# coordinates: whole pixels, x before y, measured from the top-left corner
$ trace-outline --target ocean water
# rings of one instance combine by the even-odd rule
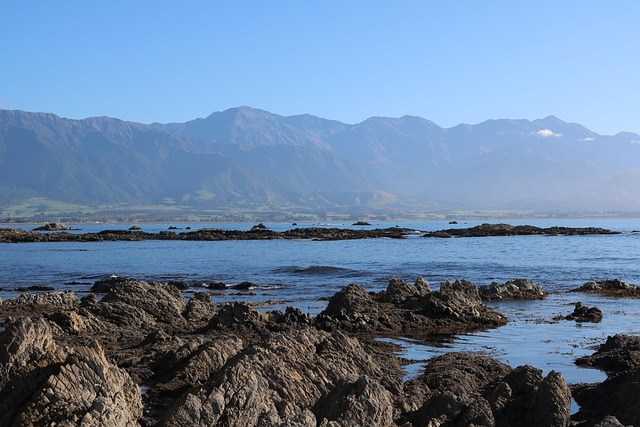
[[[552,294],[544,301],[490,303],[510,318],[510,323],[502,328],[451,337],[429,337],[423,340],[393,339],[404,347],[403,356],[414,361],[408,368],[409,374],[418,373],[424,360],[447,351],[462,350],[491,355],[513,366],[529,364],[548,372],[553,369],[562,372],[569,383],[600,381],[605,377],[599,371],[574,367],[574,358],[592,353],[594,346],[616,333],[640,334],[640,300],[606,298],[566,292],[591,280],[620,278],[630,283],[640,284],[640,232],[640,220],[547,220],[543,221],[503,221],[515,225],[601,227],[622,232],[618,235],[586,236],[523,236],[441,239],[421,238],[421,232],[478,225],[478,221],[451,225],[443,222],[415,223],[374,223],[371,228],[400,226],[420,230],[404,240],[378,239],[335,241],[296,240],[194,242],[170,241],[0,244],[0,298],[6,299],[20,294],[17,288],[35,285],[47,285],[85,295],[96,280],[114,275],[164,282],[177,279],[193,285],[186,297],[193,291],[208,291],[207,284],[215,281],[233,285],[247,280],[256,284],[255,289],[212,291],[214,302],[232,301],[269,302],[262,310],[281,309],[290,304],[315,315],[326,306],[326,299],[350,283],[357,283],[372,291],[384,290],[390,278],[401,278],[411,283],[421,275],[435,288],[444,280],[468,279],[478,285],[527,277]],[[604,320],[596,325],[553,320],[554,316],[571,314],[575,301],[597,306],[604,311]],[[171,225],[180,229],[212,227],[247,230],[252,224],[143,224],[145,231],[154,232],[165,230]],[[274,230],[312,226],[350,228],[349,224],[301,224],[294,226],[287,224],[264,224]],[[132,225],[93,224],[78,232],[128,228]]]

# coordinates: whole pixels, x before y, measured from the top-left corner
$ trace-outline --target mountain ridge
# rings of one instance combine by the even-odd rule
[[[182,123],[144,124],[107,117],[66,119],[51,113],[33,113],[16,110],[0,110],[0,210],[33,196],[69,203],[89,204],[179,206],[188,209],[251,210],[358,211],[370,209],[517,209],[570,211],[640,211],[640,196],[634,186],[640,169],[640,135],[628,132],[602,136],[577,123],[568,123],[552,115],[541,119],[491,119],[474,125],[460,124],[446,129],[427,119],[408,115],[397,118],[373,117],[353,125],[306,114],[284,116],[242,105]]]

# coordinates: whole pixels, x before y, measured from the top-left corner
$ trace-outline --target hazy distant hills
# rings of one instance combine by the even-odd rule
[[[0,110],[0,206],[8,206],[34,196],[70,203],[124,205],[183,206],[204,209],[338,210],[459,208],[482,209],[520,209],[574,211],[640,211],[640,136],[628,132],[603,137],[578,124],[568,123],[552,116],[539,120],[491,120],[478,124],[441,128],[429,120],[407,116],[399,118],[375,117],[353,125],[306,115],[285,117],[245,106],[214,113],[206,118],[180,123],[147,125],[103,117],[80,120],[63,119],[52,114]]]

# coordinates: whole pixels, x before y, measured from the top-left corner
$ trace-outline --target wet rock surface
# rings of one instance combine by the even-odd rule
[[[445,282],[434,292],[422,277],[412,284],[393,279],[384,292],[372,293],[357,285],[348,286],[334,296],[323,313],[315,317],[288,306],[284,311],[261,312],[244,303],[213,304],[210,293],[198,292],[187,303],[177,286],[116,277],[95,283],[95,294],[79,299],[73,294],[42,293],[35,297],[22,296],[0,303],[0,350],[0,425],[57,425],[266,426],[439,426],[568,426],[571,394],[562,376],[554,371],[543,377],[541,370],[528,366],[513,368],[487,356],[453,352],[430,360],[419,377],[407,381],[395,345],[374,338],[471,331],[502,326],[508,319],[482,304],[477,287],[468,281]],[[636,422],[631,414],[617,407],[601,406],[597,387],[606,387],[606,393],[621,392],[621,402],[629,406],[636,390],[630,371],[635,362],[627,366],[617,362],[615,382],[578,389],[583,403],[582,420],[593,424],[617,419],[624,423]],[[619,339],[602,347],[601,354],[616,360],[630,360],[638,345],[633,339]]]
[[[615,279],[587,282],[580,287],[571,291],[576,292],[593,293],[606,296],[621,297],[640,298],[640,286],[628,283],[623,280],[617,278]]]
[[[597,307],[588,307],[580,302],[576,302],[573,313],[569,314],[561,319],[568,320],[573,320],[577,322],[588,322],[597,323],[602,321],[603,315],[602,311]]]
[[[571,227],[554,227],[544,228],[528,225],[522,225],[514,226],[507,224],[483,224],[469,228],[454,228],[426,233],[423,237],[449,238],[454,237],[478,237],[501,236],[532,235],[545,235],[549,236],[562,235],[588,235],[599,234],[620,234],[618,232],[596,227],[577,228]]]
[[[573,393],[575,399],[581,407],[579,412],[574,416],[575,420],[585,426],[598,425],[602,426],[633,425],[640,425],[640,402],[637,398],[640,394],[640,337],[624,335],[609,336],[607,340],[593,355],[580,358],[576,361],[577,365],[600,368],[607,373],[608,377],[604,382],[597,384],[583,384],[575,386]]]
[[[494,281],[491,284],[478,287],[479,293],[482,300],[491,301],[529,300],[543,299],[545,295],[541,286],[537,285],[528,279],[516,279],[500,284]]]
[[[439,333],[453,333],[501,326],[507,323],[507,318],[496,311],[482,304],[477,287],[471,282],[464,280],[441,283],[439,291],[430,291],[427,282],[420,278],[417,285],[407,285],[398,280],[392,280],[385,292],[368,294],[360,285],[351,284],[330,299],[327,307],[316,319],[317,327],[327,330],[342,330],[355,333],[382,335],[421,335]]]

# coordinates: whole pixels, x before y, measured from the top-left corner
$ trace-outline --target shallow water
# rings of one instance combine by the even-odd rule
[[[401,278],[413,283],[417,276],[424,276],[435,290],[443,280],[467,279],[479,285],[519,278],[529,278],[552,294],[544,301],[497,303],[491,305],[511,318],[510,324],[498,329],[426,342],[402,340],[407,358],[419,361],[450,350],[474,351],[493,356],[513,366],[529,364],[548,372],[553,369],[562,372],[568,383],[599,381],[604,377],[599,371],[577,368],[572,364],[575,358],[592,352],[594,345],[604,342],[608,335],[640,332],[640,301],[611,299],[566,292],[590,280],[621,278],[629,283],[640,284],[640,234],[631,231],[640,229],[639,220],[593,221],[511,221],[510,223],[546,226],[601,227],[624,232],[619,235],[593,236],[522,236],[446,239],[425,239],[417,233],[404,240],[376,239],[325,242],[304,240],[195,242],[170,241],[0,244],[0,298],[6,299],[20,294],[15,288],[36,285],[47,285],[85,295],[96,280],[113,274],[155,281],[183,280],[192,284],[192,291],[208,290],[203,285],[210,282],[238,283],[249,280],[258,286],[250,291],[214,291],[214,300],[220,302],[237,300],[261,302],[271,300],[277,302],[263,309],[283,309],[285,305],[293,305],[315,315],[326,306],[326,298],[351,283],[359,283],[372,292],[385,289],[390,278]],[[555,322],[552,317],[570,314],[576,301],[601,307],[605,318],[600,324],[581,324],[567,321]],[[478,225],[469,221],[455,226],[444,223],[375,223],[374,228],[400,226],[426,231]],[[184,230],[188,225],[195,229],[214,226],[229,229],[249,229],[251,224],[173,224]],[[82,232],[128,228],[131,224],[82,226]],[[165,231],[171,224],[142,225],[149,232]],[[349,228],[348,224],[300,224],[299,227],[318,226]],[[269,228],[280,231],[294,227],[289,224],[266,224]],[[410,374],[419,371],[419,363],[409,367]]]

